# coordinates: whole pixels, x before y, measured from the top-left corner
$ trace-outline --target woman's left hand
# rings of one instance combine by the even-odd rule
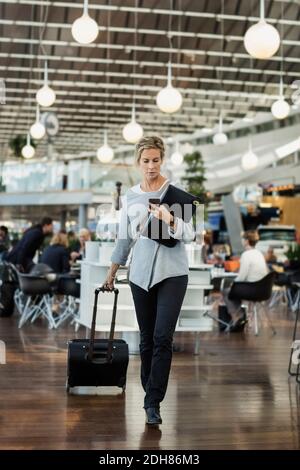
[[[164,205],[162,205],[150,204],[151,208],[148,208],[148,211],[153,214],[156,218],[163,221],[168,225],[173,221],[173,216]]]

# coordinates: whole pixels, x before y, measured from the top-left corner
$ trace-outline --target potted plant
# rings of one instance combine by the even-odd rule
[[[291,245],[286,253],[287,258],[289,262],[289,267],[292,269],[299,269],[300,267],[300,245],[295,243],[292,245]]]
[[[186,165],[185,177],[181,178],[186,187],[186,190],[194,195],[199,197],[204,205],[207,201],[207,193],[205,187],[205,183],[206,179],[205,174],[205,167],[202,155],[199,151],[195,151],[191,153],[184,156],[184,161]],[[200,264],[201,258],[201,251],[199,250],[197,254],[193,252],[197,249],[197,245],[198,245],[203,243],[202,236],[201,232],[196,233],[196,238],[195,243],[191,243],[190,249],[192,258],[196,258]],[[204,213],[204,220],[207,220],[207,215],[205,210]],[[196,227],[196,216],[193,217],[194,224]],[[187,244],[186,247],[188,249]]]
[[[27,136],[22,135],[18,135],[14,137],[9,141],[9,146],[12,151],[14,156],[18,158],[22,158],[22,148],[26,145],[27,141]],[[30,145],[31,145],[35,148],[36,148],[36,144],[30,137]]]
[[[204,184],[206,180],[205,175],[205,168],[203,158],[200,152],[196,151],[190,154],[187,154],[183,157],[186,164],[186,176],[181,179],[186,183],[188,191],[197,196],[205,203],[206,197],[206,190]]]

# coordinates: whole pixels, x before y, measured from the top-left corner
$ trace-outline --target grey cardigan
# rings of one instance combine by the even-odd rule
[[[157,191],[149,192],[143,192],[139,184],[129,189],[122,199],[122,207],[120,217],[120,223],[117,244],[111,257],[111,262],[121,265],[125,265],[132,247],[132,252],[130,268],[129,280],[147,291],[156,284],[165,279],[171,277],[184,275],[188,275],[189,271],[188,260],[184,242],[189,242],[193,240],[195,235],[192,222],[186,223],[181,219],[177,219],[177,224],[176,233],[169,229],[170,235],[180,241],[172,248],[167,247],[148,238],[139,235],[139,227],[148,215],[149,198],[160,197],[166,188],[165,185]]]

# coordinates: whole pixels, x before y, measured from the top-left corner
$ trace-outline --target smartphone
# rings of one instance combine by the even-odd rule
[[[158,198],[149,198],[149,208],[151,208],[150,204],[153,204],[160,205],[160,199]]]

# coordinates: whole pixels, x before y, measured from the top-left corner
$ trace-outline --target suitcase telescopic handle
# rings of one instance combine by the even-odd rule
[[[114,292],[115,296],[114,295],[114,300],[112,318],[108,343],[107,358],[107,363],[111,362],[112,356],[113,342],[114,336],[116,315],[117,307],[117,303],[119,291],[116,287],[111,291],[102,286],[95,289],[95,293],[93,310],[93,314],[91,330],[90,341],[88,355],[88,359],[92,362],[93,357],[95,337],[96,323],[97,312],[98,298],[100,292],[104,293],[105,292]]]

